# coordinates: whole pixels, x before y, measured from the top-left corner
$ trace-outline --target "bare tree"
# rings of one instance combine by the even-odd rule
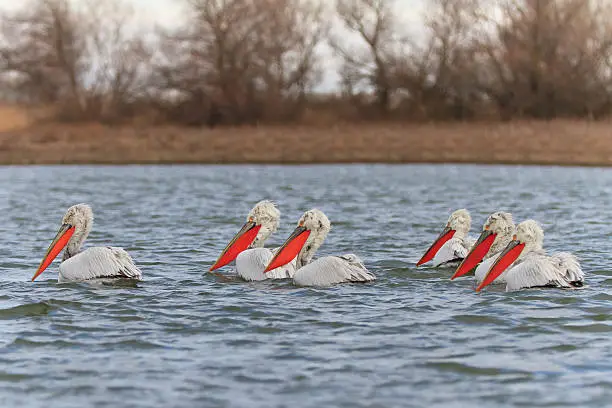
[[[295,118],[301,111],[306,100],[306,93],[320,81],[320,70],[318,49],[328,30],[328,22],[324,17],[323,4],[312,0],[268,0],[260,3],[266,23],[259,34],[259,44],[255,56],[266,94],[266,116],[270,117],[279,112],[287,118]]]
[[[67,2],[59,0],[36,1],[12,15],[5,14],[1,22],[0,68],[5,75],[12,74],[15,85],[23,94],[42,102],[54,102],[62,98],[70,98],[77,109],[82,109],[83,104],[78,85],[78,70],[84,55],[85,44],[82,37],[76,32],[77,18],[71,14]]]
[[[492,23],[495,27],[490,37],[481,42],[481,49],[483,58],[481,81],[482,88],[496,104],[504,117],[527,116],[539,118],[551,118],[561,116],[596,116],[607,114],[610,108],[610,56],[612,52],[612,26],[610,22],[612,15],[609,2],[596,0],[533,0],[511,1],[507,0],[500,3],[501,19]]]
[[[478,63],[475,58],[474,41],[481,35],[480,16],[484,11],[481,0],[432,0],[424,14],[424,41],[413,45],[409,52],[399,56],[392,64],[393,76],[398,87],[406,96],[409,117],[436,119],[448,118],[455,119],[463,119],[476,116],[479,98],[475,73]]]
[[[200,111],[200,122],[197,114],[189,120],[198,125],[203,119],[213,122],[203,111],[212,109],[213,113],[231,123],[254,123],[260,120],[274,120],[294,111],[296,104],[317,81],[317,58],[318,48],[326,29],[321,6],[317,2],[309,0],[189,0],[189,6],[191,17],[188,28],[164,34],[164,47],[157,64],[157,76],[164,92],[172,91],[183,101],[192,106],[192,111]]]
[[[355,93],[360,87],[364,86],[373,90],[379,113],[386,114],[389,110],[393,89],[393,83],[390,72],[390,62],[399,54],[398,49],[402,43],[397,31],[397,20],[393,12],[394,0],[337,0],[336,7],[337,15],[346,31],[351,35],[356,35],[361,40],[361,44],[358,48],[346,46],[346,41],[335,37],[332,41],[333,47],[342,60],[341,71],[342,82],[346,93],[350,95]]]
[[[55,105],[63,117],[73,119],[98,119],[108,115],[117,116],[120,105],[124,105],[136,94],[140,78],[144,73],[147,60],[147,52],[142,42],[127,31],[129,15],[121,4],[110,2],[98,3],[92,0],[78,6],[67,0],[33,0],[13,14],[5,14],[0,20],[0,72],[13,78],[12,84],[20,94],[35,102]]]

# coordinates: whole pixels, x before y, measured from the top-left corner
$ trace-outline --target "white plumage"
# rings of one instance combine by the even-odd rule
[[[295,260],[288,264],[271,271],[265,274],[263,272],[266,266],[273,256],[278,247],[274,251],[263,247],[266,241],[277,229],[280,222],[280,212],[274,203],[268,200],[262,200],[252,208],[247,216],[247,221],[245,225],[241,230],[233,239],[229,246],[225,249],[220,258],[227,252],[231,250],[232,245],[240,239],[241,235],[245,234],[250,228],[259,227],[259,230],[253,242],[249,244],[248,248],[242,251],[236,256],[234,271],[241,279],[248,281],[258,281],[268,279],[280,279],[291,278],[295,272],[296,268],[296,264]]]
[[[535,251],[529,253],[519,262],[506,271],[506,291],[513,291],[525,288],[542,287],[574,288],[583,286],[584,276],[577,259],[574,255],[562,252],[548,256],[542,251]]]
[[[477,266],[474,273],[476,282],[479,284],[483,281],[489,270],[495,262],[501,253],[501,251],[496,254],[485,259]],[[507,272],[505,271],[495,279],[491,284],[502,284],[506,283],[505,277]]]
[[[515,237],[498,257],[499,261],[509,254],[509,251],[519,245],[525,245],[514,262],[502,272],[506,283],[506,291],[512,291],[526,288],[541,287],[574,288],[584,286],[584,274],[575,255],[564,252],[547,255],[543,248],[544,232],[535,220],[527,220],[517,225]],[[487,275],[494,269],[496,260],[489,269]]]
[[[433,258],[432,263],[433,267],[448,266],[450,267],[457,266],[467,255],[474,242],[474,240],[467,237],[453,237],[443,245]]]
[[[500,211],[494,213],[489,216],[483,225],[483,232],[481,237],[491,234],[495,234],[495,237],[483,260],[476,268],[474,274],[477,283],[481,283],[486,275],[488,271],[511,240],[516,228],[511,213]],[[506,283],[504,272],[491,283],[493,284],[502,284]]]
[[[60,230],[48,249],[47,253],[33,279],[40,275],[52,260],[61,250],[65,246],[63,258],[59,268],[58,282],[85,281],[99,279],[125,279],[142,280],[142,273],[125,250],[115,247],[94,247],[81,251],[82,246],[91,230],[93,223],[93,210],[86,204],[78,204],[69,208],[63,218]],[[68,236],[69,240],[65,241]]]
[[[367,282],[376,280],[375,276],[367,270],[360,258],[353,254],[347,254],[340,256],[326,256],[312,261],[313,256],[324,241],[331,228],[331,223],[325,214],[316,208],[305,212],[298,222],[298,226],[294,232],[278,251],[277,255],[284,251],[291,242],[303,233],[310,233],[294,259],[297,269],[293,277],[294,284],[301,286],[328,286],[340,283],[359,282]]]
[[[289,264],[274,269],[264,274],[264,270],[279,248],[275,248],[274,252],[267,248],[254,248],[243,251],[236,257],[236,272],[241,278],[247,281],[258,281],[268,279],[283,279],[292,278],[296,271],[296,261],[295,259]]]
[[[85,250],[61,263],[59,269],[59,282],[90,280],[95,279],[109,279],[124,278],[128,279],[141,280],[142,276],[141,272],[135,265],[129,254],[121,248],[115,247],[93,247]]]
[[[446,225],[442,233],[430,247],[426,253],[421,259],[417,265],[425,264],[431,256],[430,253],[441,239],[449,232],[454,231],[454,235],[437,250],[431,259],[433,267],[446,266],[456,266],[466,257],[475,241],[467,236],[471,226],[471,216],[468,210],[464,209],[460,209],[453,212],[449,217]]]
[[[327,256],[317,259],[297,270],[293,278],[296,285],[301,286],[326,286],[346,282],[367,282],[375,280],[375,276],[368,271],[361,260],[355,254],[347,254],[340,256]]]

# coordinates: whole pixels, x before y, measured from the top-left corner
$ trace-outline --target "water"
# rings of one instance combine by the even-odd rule
[[[0,402],[2,406],[123,407],[324,407],[603,406],[612,399],[612,298],[609,247],[612,170],[544,167],[464,166],[354,166],[345,166],[7,167],[0,169],[0,270]],[[518,221],[533,217],[543,224],[547,249],[573,251],[581,261],[589,287],[583,291],[531,290],[510,293],[491,287],[477,295],[471,278],[449,281],[452,270],[413,267],[438,233],[452,210],[463,207],[472,211],[474,237],[488,214],[499,209],[512,212]],[[243,222],[251,206],[263,197],[276,200],[282,213],[281,226],[268,245],[279,245],[293,229],[303,210],[320,207],[332,220],[332,230],[318,255],[356,252],[379,278],[374,284],[342,285],[326,289],[297,288],[284,281],[249,283],[221,279],[205,272]],[[92,204],[96,219],[88,245],[112,244],[126,248],[143,270],[146,279],[135,287],[102,287],[85,284],[57,284],[57,260],[35,283],[29,282],[67,207],[80,201]]]

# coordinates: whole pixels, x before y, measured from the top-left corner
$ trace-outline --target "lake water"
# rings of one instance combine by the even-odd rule
[[[5,167],[0,169],[0,271],[0,405],[4,407],[325,407],[604,406],[612,401],[612,262],[609,258],[612,196],[612,170],[542,167],[426,165],[402,166],[367,165],[329,166],[249,166]],[[532,217],[543,224],[547,249],[575,252],[585,270],[588,288],[576,291],[543,289],[506,293],[494,286],[475,294],[472,277],[450,281],[451,269],[415,268],[415,263],[443,227],[451,210],[467,207],[473,216],[472,236],[476,237],[487,215],[500,209],[512,212],[517,222]],[[291,233],[303,211],[317,206],[329,216],[333,228],[317,255],[355,252],[379,279],[371,284],[341,285],[325,289],[296,288],[288,280],[248,283],[207,274],[207,270],[243,222],[250,207],[262,198],[275,199],[282,213],[281,226],[266,245],[277,246]],[[57,284],[58,259],[35,283],[29,282],[54,234],[67,207],[83,201],[92,205],[96,219],[87,245],[117,245],[127,249],[144,272],[144,280],[135,287],[102,287],[85,284]],[[220,271],[230,276],[231,267]]]

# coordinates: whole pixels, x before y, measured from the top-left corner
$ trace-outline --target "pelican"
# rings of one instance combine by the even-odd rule
[[[266,266],[274,255],[274,251],[263,247],[265,242],[278,228],[280,217],[280,212],[272,201],[262,200],[253,207],[247,216],[247,221],[224,249],[215,263],[210,269],[211,272],[228,264],[235,259],[235,267],[237,275],[247,281],[256,281],[268,279],[277,279],[292,278],[296,268],[295,260],[266,274],[263,273]]]
[[[517,225],[515,235],[488,270],[482,282],[477,286],[476,291],[480,291],[501,275],[505,275],[506,291],[512,291],[525,288],[542,287],[573,288],[583,287],[584,281],[584,274],[575,256],[569,253],[562,252],[551,255],[547,255],[543,249],[544,232],[538,223],[533,220],[526,220]]]
[[[81,248],[91,230],[93,222],[93,212],[90,206],[86,204],[78,204],[69,208],[63,218],[61,227],[49,247],[35,274],[30,280],[34,281],[52,262],[62,250],[66,247],[59,269],[58,282],[121,279],[141,280],[142,273],[125,250],[117,247],[91,247],[81,252]]]
[[[475,276],[478,283],[482,281],[488,270],[499,255],[511,240],[515,230],[515,225],[511,213],[499,211],[489,215],[483,226],[483,231],[470,251],[459,266],[451,279],[452,280],[466,274],[477,265],[475,272]],[[504,276],[500,276],[492,283],[505,283]]]
[[[348,254],[340,256],[327,256],[319,258],[311,262],[314,255],[325,239],[331,228],[331,223],[325,214],[317,209],[311,209],[303,214],[298,223],[297,227],[279,249],[267,266],[264,271],[266,273],[286,264],[295,258],[297,269],[293,277],[294,284],[301,286],[328,286],[339,283],[375,281],[376,277],[366,269],[361,260],[355,254]]]
[[[471,217],[469,212],[465,209],[460,209],[455,211],[451,214],[445,227],[441,233],[417,263],[417,267],[432,260],[433,260],[433,266],[448,266],[457,264],[464,259],[472,245],[473,241],[467,235],[471,226]]]

